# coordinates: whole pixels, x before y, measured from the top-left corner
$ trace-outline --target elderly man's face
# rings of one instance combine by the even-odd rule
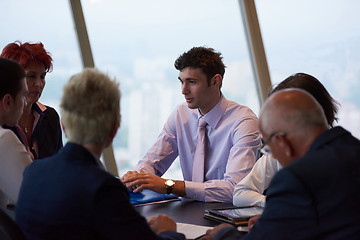
[[[267,134],[260,126],[260,130],[262,134],[263,138],[263,144],[262,149],[265,149],[268,154],[271,154],[273,158],[277,159],[282,166],[285,166],[289,164],[293,159],[291,156],[291,152],[289,148],[290,147],[286,139],[286,133],[281,131],[271,132],[273,133]]]

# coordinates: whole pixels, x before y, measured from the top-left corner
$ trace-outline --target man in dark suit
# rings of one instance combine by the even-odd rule
[[[268,194],[264,211],[249,233],[243,239],[360,239],[360,180],[359,176],[360,168],[360,141],[341,127],[336,127],[328,129],[323,110],[313,97],[300,89],[288,89],[274,94],[265,102],[260,115],[260,129],[265,140],[262,148],[268,148],[266,152],[270,151],[273,155],[284,167],[273,179],[268,190]],[[206,239],[239,239],[243,237],[243,233],[225,225],[220,225],[207,233]]]
[[[63,149],[54,156],[34,162],[26,169],[16,210],[16,221],[29,239],[152,239],[184,239],[184,235],[176,232],[176,225],[174,221],[166,216],[162,215],[153,218],[147,222],[130,204],[127,190],[120,180],[105,171],[99,158],[104,148],[110,145],[120,124],[120,93],[117,84],[107,76],[94,69],[85,69],[83,72],[72,77],[65,87],[61,103],[62,124],[69,141]]]

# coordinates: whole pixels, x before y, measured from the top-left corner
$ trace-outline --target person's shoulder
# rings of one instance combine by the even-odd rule
[[[38,110],[36,111],[41,111],[43,114],[50,115],[58,116],[58,114],[56,110],[52,107],[41,103],[40,102],[36,102],[35,107]]]
[[[336,162],[334,159],[335,156],[329,155],[326,153],[326,149],[319,149],[319,150],[306,153],[305,155],[297,159],[279,171],[276,177],[282,179],[278,182],[285,182],[280,185],[284,185],[296,182],[308,189],[315,189],[318,184],[322,182],[325,186],[328,182],[328,178],[331,178],[332,175],[335,176],[337,171]]]
[[[47,106],[46,110],[43,113],[45,117],[46,118],[57,127],[60,127],[59,123],[60,119],[59,115],[55,109],[51,107]]]
[[[278,161],[270,155],[262,155],[255,163],[255,164],[253,168],[257,167],[258,168],[262,168],[266,169],[269,168],[276,169],[278,164]]]
[[[31,163],[31,159],[24,145],[23,145],[19,139],[11,130],[0,127],[0,151],[2,156],[1,161],[3,162],[7,162],[13,164],[17,164],[21,163],[22,165],[25,164],[27,165]]]
[[[79,185],[84,186],[84,187],[87,192],[91,192],[114,191],[118,193],[125,194],[124,197],[127,193],[127,189],[118,177],[116,177],[105,170],[99,167],[100,166],[93,165],[89,166],[89,165],[83,170],[87,170],[86,171],[82,171],[82,178],[78,183]]]
[[[47,115],[49,115],[54,116],[58,118],[59,116],[59,115],[55,109],[49,106],[45,106],[47,107],[45,111],[43,112]]]
[[[277,196],[278,193],[288,192],[289,193],[297,192],[298,190],[301,191],[304,187],[302,180],[303,178],[298,176],[296,172],[292,171],[293,170],[289,167],[285,167],[285,168],[279,170],[274,176],[267,191],[267,196],[273,198],[273,196]]]
[[[249,131],[254,132],[252,131],[257,131],[259,130],[258,125],[258,118],[250,108],[232,101],[228,101],[221,118],[222,118],[222,121],[227,123],[233,126],[237,129],[238,129],[240,136],[244,136],[245,133]]]
[[[81,176],[81,178],[76,178],[78,183],[83,182],[93,183],[98,182],[103,182],[111,178],[115,178],[110,174],[106,171],[98,166],[95,161],[93,156],[75,145],[76,146],[69,146],[69,144],[57,153],[49,157],[44,158],[35,160],[28,168],[28,171],[40,173],[43,172],[52,172],[61,175],[67,175],[70,180],[70,176]],[[64,172],[60,172],[64,169],[67,170]]]
[[[38,180],[40,178],[44,179],[46,178],[45,174],[47,174],[53,171],[53,169],[57,169],[57,167],[53,167],[51,166],[55,163],[53,161],[49,161],[47,157],[43,159],[37,159],[32,161],[25,169],[23,174],[24,180],[22,181],[27,182],[31,181],[30,182]]]
[[[252,109],[245,105],[240,104],[236,102],[230,100],[224,99],[225,102],[226,100],[227,106],[226,111],[232,114],[236,114],[237,115],[244,118],[250,118],[257,119],[257,118],[256,114],[252,111]]]
[[[10,138],[13,134],[16,138],[16,136],[10,129],[4,128],[1,126],[0,127],[0,138],[9,137],[10,135]]]
[[[348,132],[340,128],[336,129],[330,129],[316,140],[305,155],[291,163],[286,167],[295,174],[300,177],[305,177],[320,180],[325,176],[335,178],[343,175],[341,173],[355,170],[360,171],[360,165],[358,160],[360,153],[360,141],[354,137]]]
[[[304,172],[316,171],[320,171],[324,166],[327,166],[327,170],[331,166],[335,165],[341,157],[345,159],[340,162],[345,162],[351,158],[351,154],[355,152],[356,149],[360,151],[360,142],[356,138],[352,137],[350,133],[343,129],[338,127],[336,127],[326,131],[317,138],[312,144],[306,154],[296,160],[287,166],[287,167],[293,171]]]
[[[260,161],[264,156],[264,163],[262,163],[266,166],[265,167],[271,171],[277,172],[278,171],[281,169],[282,169],[282,167],[278,160],[276,159],[270,154],[271,155],[264,155],[257,161]]]
[[[0,126],[0,144],[3,145],[13,145],[14,143],[23,145],[22,144],[19,139],[12,130],[8,129],[6,129]]]

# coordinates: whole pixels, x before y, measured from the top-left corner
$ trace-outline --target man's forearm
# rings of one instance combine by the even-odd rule
[[[185,188],[185,183],[184,181],[176,180],[172,180],[175,182],[174,187],[172,193],[179,196],[184,197],[186,195]]]

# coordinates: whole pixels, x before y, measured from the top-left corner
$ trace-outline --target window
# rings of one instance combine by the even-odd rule
[[[153,2],[145,1],[83,0],[82,4],[96,67],[119,80],[122,93],[121,108],[123,120],[122,125],[113,145],[115,155],[120,175],[133,168],[155,141],[169,115],[176,105],[184,101],[180,91],[180,85],[177,78],[178,72],[173,66],[174,61],[180,54],[194,46],[208,46],[222,52],[227,68],[222,89],[227,98],[248,106],[257,114],[259,107],[254,81],[251,70],[239,7],[237,1],[208,0],[193,1],[187,0],[181,2],[161,0]],[[0,15],[2,34],[0,46],[19,40],[23,42],[42,42],[54,59],[54,69],[46,78],[47,83],[40,101],[59,110],[59,106],[63,86],[70,76],[82,70],[79,48],[69,2],[63,1],[48,2],[44,0],[35,0],[25,6],[19,7],[19,3],[8,0],[3,0],[2,7],[8,9]],[[182,178],[178,162],[168,174],[177,178]]]
[[[123,121],[119,132],[113,144],[114,152],[120,175],[133,168],[155,141],[169,115],[176,105],[184,101],[182,96],[178,79],[178,72],[173,66],[175,59],[182,53],[195,46],[209,46],[223,53],[224,62],[227,66],[222,90],[226,98],[248,106],[257,114],[259,105],[253,77],[238,3],[237,1],[209,0],[192,1],[186,0],[180,2],[163,0],[151,1],[142,0],[136,1],[86,1],[82,1],[83,9],[96,66],[118,79],[122,93],[121,106]],[[167,174],[174,179],[183,179],[177,162]]]
[[[62,88],[70,76],[81,71],[82,66],[70,8],[68,1],[52,1],[51,4],[45,0],[33,0],[31,3],[27,2],[20,3],[16,1],[6,0],[2,0],[2,8],[7,10],[1,12],[0,19],[0,28],[2,32],[0,40],[0,52],[7,44],[18,40],[22,42],[42,42],[46,50],[51,53],[53,60],[53,71],[47,74],[46,79],[46,84],[39,102],[55,108],[60,115],[59,109],[60,99],[62,95]]]
[[[360,34],[358,30],[360,26],[360,16],[358,12],[360,2],[354,0],[334,1],[319,0],[315,1],[307,0],[301,1],[275,0],[277,1],[256,0],[257,11],[271,76],[272,84],[277,84],[290,75],[297,72],[303,72],[313,75],[321,81],[333,97],[341,104],[338,115],[340,124],[351,132],[356,137],[360,138],[360,96],[357,92],[360,88],[360,48],[359,44]]]

